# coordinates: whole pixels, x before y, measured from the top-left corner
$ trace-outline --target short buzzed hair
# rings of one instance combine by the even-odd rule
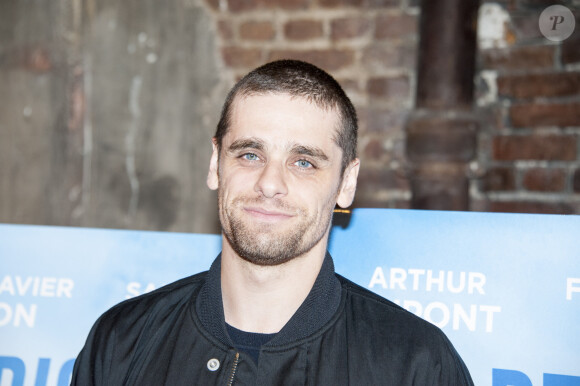
[[[250,72],[237,83],[230,91],[225,101],[215,135],[218,149],[221,149],[222,140],[230,126],[232,105],[237,97],[261,95],[268,93],[282,93],[304,98],[323,109],[336,110],[339,115],[340,126],[334,139],[343,152],[341,170],[344,171],[347,165],[356,158],[358,124],[355,108],[337,81],[330,75],[314,65],[299,60],[281,60],[268,63]]]

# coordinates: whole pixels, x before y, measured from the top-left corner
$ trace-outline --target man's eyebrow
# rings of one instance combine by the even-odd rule
[[[291,148],[292,154],[309,156],[320,160],[327,161],[328,157],[323,150],[317,147],[314,147],[302,145],[296,145]]]
[[[264,150],[264,146],[263,142],[257,139],[251,138],[243,138],[234,141],[228,148],[227,151],[231,152],[246,149]]]

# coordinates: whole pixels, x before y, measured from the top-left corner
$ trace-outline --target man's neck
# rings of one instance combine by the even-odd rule
[[[228,324],[242,331],[262,333],[277,333],[287,323],[303,302],[312,288],[322,265],[326,252],[326,240],[323,240],[307,253],[281,265],[273,266],[257,266],[239,257],[224,238],[221,263],[221,285],[225,319]]]

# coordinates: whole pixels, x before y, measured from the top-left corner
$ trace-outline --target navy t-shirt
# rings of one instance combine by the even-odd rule
[[[258,363],[260,348],[269,341],[277,334],[273,333],[269,334],[259,333],[253,333],[240,330],[226,323],[228,333],[236,348],[250,355],[256,364]]]

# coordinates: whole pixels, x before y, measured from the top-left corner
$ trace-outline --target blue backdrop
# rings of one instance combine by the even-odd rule
[[[386,297],[442,328],[465,360],[477,385],[580,386],[580,216],[528,215],[365,209],[354,210],[347,225],[333,227],[329,248],[334,258],[337,272]],[[30,226],[0,225],[0,385],[68,385],[73,362],[96,318],[112,305],[175,280],[207,269],[219,251],[221,242],[219,235],[208,235]]]

